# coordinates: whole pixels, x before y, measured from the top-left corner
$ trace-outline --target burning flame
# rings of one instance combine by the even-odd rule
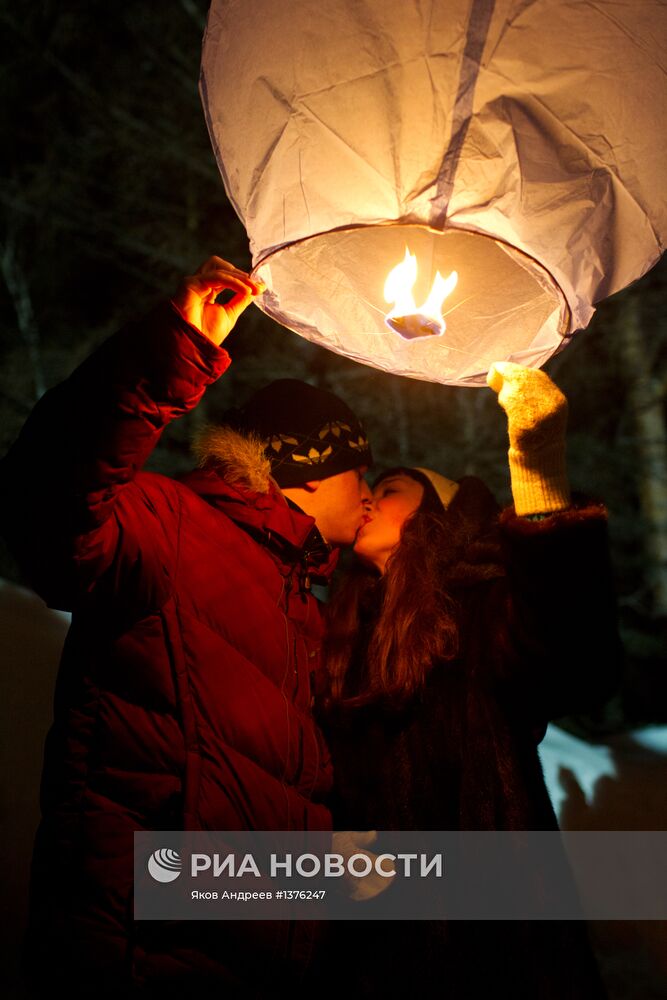
[[[390,271],[385,282],[384,291],[385,302],[393,303],[393,307],[385,317],[386,325],[406,339],[414,339],[418,337],[440,335],[445,332],[446,326],[442,313],[442,305],[446,297],[450,295],[456,286],[458,279],[457,271],[452,271],[446,280],[437,272],[430,292],[422,307],[416,305],[412,290],[417,280],[418,268],[416,256],[411,254],[406,246],[405,258]]]

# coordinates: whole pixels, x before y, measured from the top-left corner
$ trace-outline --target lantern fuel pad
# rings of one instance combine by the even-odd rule
[[[416,256],[412,255],[406,247],[404,260],[391,270],[386,280],[384,288],[384,298],[389,303],[393,303],[393,308],[385,317],[386,324],[403,338],[410,340],[425,336],[441,336],[447,327],[441,310],[444,300],[456,287],[458,276],[454,270],[445,281],[438,270],[435,276],[429,296],[421,307],[416,306],[413,294],[413,288],[417,279],[418,269]]]
[[[212,0],[203,47],[201,93],[210,135],[227,192],[249,235],[254,272],[268,287],[258,304],[270,316],[307,339],[366,364],[414,378],[460,385],[484,385],[490,364],[501,359],[539,367],[592,319],[595,304],[643,275],[658,260],[667,241],[667,2],[663,0],[539,0],[424,0],[410,4],[396,0],[289,0]],[[406,245],[420,266],[413,290],[414,310],[393,300],[389,313],[382,292],[388,273],[404,258]],[[431,310],[432,279],[438,271],[446,283],[454,264],[460,277],[446,308],[446,336],[440,336],[443,309]]]

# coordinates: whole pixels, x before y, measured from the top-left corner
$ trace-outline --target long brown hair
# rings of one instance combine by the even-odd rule
[[[410,476],[424,487],[424,494],[419,507],[403,525],[400,543],[387,562],[384,574],[379,578],[377,571],[357,563],[342,573],[327,609],[327,634],[325,656],[328,675],[328,690],[324,705],[325,709],[337,704],[360,705],[379,698],[400,705],[423,686],[429,669],[436,660],[453,660],[459,652],[459,607],[446,585],[447,565],[451,557],[445,511],[432,485],[427,478],[415,470],[401,468],[387,471],[374,483],[398,473]]]

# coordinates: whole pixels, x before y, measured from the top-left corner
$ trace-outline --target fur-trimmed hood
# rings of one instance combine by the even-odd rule
[[[314,518],[290,504],[273,478],[261,439],[256,435],[240,432],[226,425],[205,427],[193,440],[193,451],[200,467],[179,477],[181,482],[255,538],[284,566],[302,564],[315,581],[326,581],[333,574],[339,551],[328,546],[318,531]]]
[[[243,433],[227,425],[206,425],[193,437],[192,450],[199,468],[214,468],[231,485],[244,487],[255,493],[269,493],[272,481],[270,462],[265,452],[265,446],[259,436],[250,432]]]

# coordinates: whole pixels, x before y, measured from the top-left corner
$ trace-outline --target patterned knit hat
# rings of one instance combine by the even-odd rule
[[[342,472],[372,464],[371,451],[363,426],[346,403],[332,393],[296,379],[280,379],[259,390],[242,406],[225,413],[221,421],[240,431],[253,432],[263,440],[274,478],[280,487],[298,486],[308,481],[324,479]]]

